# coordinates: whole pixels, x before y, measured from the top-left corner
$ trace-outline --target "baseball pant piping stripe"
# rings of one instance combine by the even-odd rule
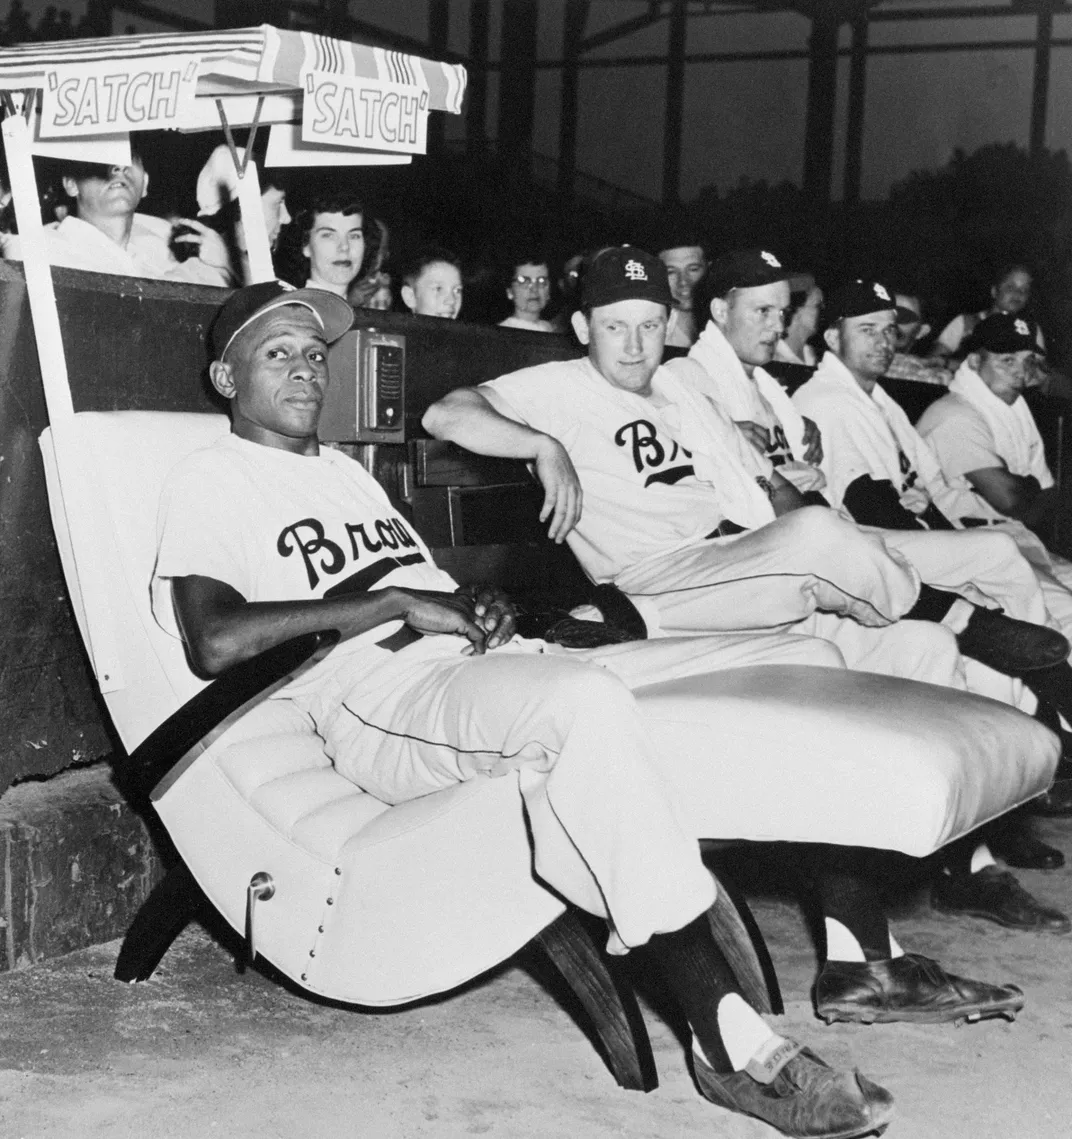
[[[344,701],[341,706],[364,726],[385,735],[435,747],[443,748],[459,754],[482,754],[497,755],[504,759],[510,760],[521,754],[522,749],[514,753],[506,753],[499,749],[467,748],[444,741],[434,741],[408,733],[390,730],[364,718]],[[560,755],[560,751],[534,740],[526,742],[526,747],[534,744],[550,754],[556,756]]]
[[[694,585],[660,591],[646,592],[630,589],[623,589],[629,596],[646,597],[671,596],[675,594],[693,592],[700,590],[713,590],[722,586],[738,584],[745,582],[777,578],[814,578],[830,586],[847,597],[868,607],[880,617],[889,623],[894,623],[895,619],[883,613],[869,600],[849,592],[836,583],[813,572],[807,573],[786,573],[755,574],[739,578],[729,578],[713,582],[705,582]]]

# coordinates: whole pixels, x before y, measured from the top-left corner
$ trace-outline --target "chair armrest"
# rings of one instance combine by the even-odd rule
[[[327,629],[293,638],[229,668],[208,686],[184,704],[146,738],[127,758],[118,771],[124,787],[140,795],[146,795],[189,753],[199,754],[232,723],[252,706],[288,681],[296,670],[318,654],[323,655],[341,639],[338,630]]]

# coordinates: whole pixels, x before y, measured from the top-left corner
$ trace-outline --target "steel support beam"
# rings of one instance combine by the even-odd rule
[[[836,100],[839,18],[837,14],[822,11],[813,18],[809,46],[809,64],[804,152],[803,190],[813,204],[824,211],[829,204],[833,161],[834,121]]]
[[[565,200],[572,199],[576,174],[577,129],[580,55],[582,42],[589,15],[589,0],[575,0],[565,8],[563,27],[563,62],[559,133],[559,147],[558,190]]]
[[[663,164],[662,197],[664,205],[671,205],[679,201],[683,126],[686,43],[687,29],[687,0],[675,0],[671,9],[668,44]]]
[[[1032,155],[1041,154],[1045,147],[1053,25],[1053,6],[1045,2],[1039,6],[1037,17],[1037,38],[1034,62],[1033,87],[1029,142],[1029,148]]]
[[[514,0],[502,6],[502,37],[498,127],[499,153],[507,160],[507,167],[521,176],[527,176],[531,170],[534,126],[538,8],[537,0]]]
[[[428,43],[427,54],[434,59],[444,59],[448,50],[450,15],[450,0],[429,0],[428,17]],[[428,116],[427,133],[427,150],[429,154],[441,153],[444,147],[445,137],[446,114],[433,114]]]
[[[862,175],[862,159],[864,135],[866,92],[866,71],[868,28],[867,16],[864,14],[853,21],[850,62],[843,197],[847,204],[858,203],[861,195]]]
[[[466,147],[470,157],[480,153],[486,148],[487,134],[487,106],[489,39],[489,0],[471,0],[469,20],[469,52],[470,62],[466,94]]]

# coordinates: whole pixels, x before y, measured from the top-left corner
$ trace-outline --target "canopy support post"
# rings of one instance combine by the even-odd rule
[[[217,99],[216,104],[237,176],[237,194],[245,239],[249,268],[250,284],[276,279],[261,200],[261,192],[256,163],[252,159],[252,152],[264,97],[260,96],[245,152],[240,156],[227,118],[222,99]]]
[[[74,410],[52,275],[33,164],[31,125],[37,90],[27,90],[21,114],[13,98],[5,92],[4,103],[9,111],[1,126],[19,235],[28,300],[32,318],[45,400],[54,443],[56,466],[64,507],[77,548],[92,551],[98,547],[93,535],[101,531],[94,523],[97,504],[79,470],[80,449],[74,427]],[[124,688],[110,610],[105,566],[91,556],[77,560],[78,596],[71,598],[79,615],[95,673],[103,693]],[[91,637],[84,613],[90,609],[102,615],[101,622]]]

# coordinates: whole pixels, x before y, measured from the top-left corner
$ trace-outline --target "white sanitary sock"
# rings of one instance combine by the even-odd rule
[[[827,950],[825,958],[829,961],[856,962],[865,962],[866,958],[862,946],[850,930],[842,923],[836,919],[824,917]]]
[[[995,860],[988,846],[984,842],[977,847],[973,853],[970,868],[970,873],[974,874],[990,866],[996,865]]]

